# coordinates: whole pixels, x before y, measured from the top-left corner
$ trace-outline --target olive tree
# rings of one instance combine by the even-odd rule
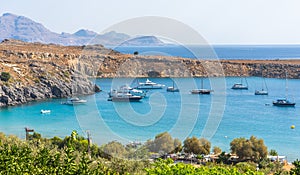
[[[250,139],[242,138],[244,137],[234,139],[230,144],[232,153],[237,155],[238,156],[240,160],[251,160],[255,162],[259,162],[259,160],[260,160],[267,157],[268,152],[263,140],[262,139],[258,139],[254,136],[251,136]]]
[[[186,153],[203,154],[209,154],[211,147],[211,143],[207,140],[204,138],[199,139],[195,137],[191,137],[193,138],[187,138],[184,142],[184,150]]]
[[[176,152],[180,150],[181,148],[181,144],[180,140],[177,139],[173,139],[171,135],[167,132],[163,132],[155,136],[155,138],[152,142],[152,140],[148,140],[146,144],[146,147],[150,150],[148,151],[159,153],[165,154],[166,153]]]
[[[120,143],[116,141],[111,141],[113,142],[109,142],[109,143],[104,145],[103,147],[103,151],[104,153],[109,155],[113,157],[123,157],[125,156],[127,152],[124,146]]]

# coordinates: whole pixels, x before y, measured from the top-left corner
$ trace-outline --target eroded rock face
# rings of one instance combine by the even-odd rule
[[[30,44],[18,41],[11,41],[8,40],[0,44],[0,72],[7,72],[11,75],[11,79],[8,82],[0,81],[0,106],[11,106],[20,104],[35,100],[39,100],[49,98],[60,98],[72,96],[91,94],[95,93],[95,91],[100,91],[100,88],[90,81],[87,75],[75,69],[76,67],[72,66],[71,62],[79,57],[81,47],[66,47],[54,45]]]

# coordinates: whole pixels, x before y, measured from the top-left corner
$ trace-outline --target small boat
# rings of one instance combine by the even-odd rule
[[[40,110],[41,114],[50,114],[51,112],[51,110],[41,110],[41,112]]]
[[[262,85],[262,89],[260,90],[255,90],[255,93],[253,94],[258,95],[268,95],[268,88],[265,80],[263,76],[263,72],[262,75],[262,80],[263,78]],[[264,88],[265,86],[266,90]]]
[[[235,83],[232,87],[231,89],[238,90],[248,90],[248,85],[244,85],[241,83]]]
[[[167,87],[167,92],[179,92],[179,89],[177,88],[175,88],[174,84],[174,80],[173,82],[173,86]]]
[[[140,101],[143,97],[130,94],[131,93],[115,93],[117,94],[113,94],[113,96],[111,96],[108,100],[108,101],[119,102],[136,102]]]
[[[291,102],[285,98],[281,98],[279,99],[275,100],[277,101],[273,101],[273,105],[275,106],[288,107],[294,107],[296,103],[295,102]]]
[[[248,90],[248,85],[246,77],[245,79],[246,85],[243,84],[243,78],[241,78],[241,82],[239,83],[235,83],[232,87],[231,89],[238,90]]]
[[[285,84],[286,88],[285,86],[286,93],[285,98],[280,98],[275,101],[273,101],[273,105],[275,106],[284,107],[293,107],[297,104],[294,102],[292,102],[287,99],[288,95],[288,90],[287,73],[286,74],[286,80]]]
[[[211,89],[204,89],[203,86],[203,79],[201,79],[201,89],[194,89],[190,91],[192,95],[193,94],[204,94],[208,95],[212,92],[214,91]]]
[[[62,104],[73,105],[79,104],[83,104],[87,102],[87,100],[79,99],[78,97],[74,97],[72,98],[68,98],[67,101],[62,103]]]
[[[138,87],[137,85],[136,89],[160,89],[164,88],[165,85],[161,84],[158,84],[153,82],[148,79],[147,79],[145,83],[138,83]]]
[[[192,92],[190,93],[195,94],[207,94],[207,95],[211,93],[212,91],[213,93],[213,90],[205,89],[195,89],[190,91]]]
[[[268,91],[263,89],[261,90],[255,90],[255,95],[268,95]]]

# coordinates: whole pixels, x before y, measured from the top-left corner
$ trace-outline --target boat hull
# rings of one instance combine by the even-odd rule
[[[284,103],[286,104],[274,102],[273,103],[274,106],[285,107],[294,107],[296,103]]]
[[[268,95],[268,92],[266,91],[255,91],[255,95]]]
[[[233,87],[230,89],[239,90],[248,90],[248,87]]]
[[[161,89],[165,86],[137,86],[136,89]]]
[[[196,90],[192,90],[191,93],[194,94],[203,94],[206,95],[204,94],[208,95],[212,92],[214,91],[207,89],[194,89]]]
[[[179,92],[179,89],[171,87],[168,87],[167,90],[167,92]]]
[[[137,97],[111,97],[110,101],[117,102],[137,102],[141,100],[143,98],[139,96],[135,96]]]

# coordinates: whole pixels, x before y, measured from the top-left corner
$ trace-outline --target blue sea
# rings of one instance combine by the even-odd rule
[[[218,146],[225,151],[230,151],[230,143],[234,138],[256,136],[263,139],[269,150],[274,148],[281,155],[285,155],[290,162],[300,157],[300,93],[297,89],[300,85],[300,79],[288,79],[288,93],[286,93],[286,79],[265,78],[269,92],[269,96],[255,96],[254,91],[262,87],[263,79],[259,77],[247,77],[249,90],[232,90],[231,88],[234,83],[242,81],[237,77],[228,77],[224,78],[204,78],[204,88],[211,88],[215,90],[211,95],[190,95],[190,89],[200,88],[201,78],[151,78],[152,81],[170,86],[174,83],[181,91],[172,93],[166,91],[167,88],[149,91],[147,97],[138,102],[131,103],[107,101],[109,90],[125,83],[135,86],[138,79],[111,79],[105,78],[92,80],[102,88],[102,92],[92,95],[79,97],[87,100],[87,104],[72,106],[60,104],[67,99],[54,99],[32,102],[28,104],[0,109],[0,132],[17,135],[21,138],[25,138],[25,132],[24,127],[28,127],[48,138],[55,136],[64,137],[71,134],[72,130],[76,130],[85,137],[88,130],[91,134],[93,142],[100,145],[110,141],[117,140],[125,144],[130,142],[137,141],[143,142],[153,138],[159,133],[167,131],[173,136],[182,140],[189,136],[204,137],[210,140],[213,146]],[[295,107],[277,107],[272,105],[272,101],[286,96],[297,103]],[[51,114],[40,114],[41,109],[51,110]],[[138,78],[139,82],[145,81],[145,78]],[[291,129],[291,125],[295,125],[295,129]],[[297,55],[293,55],[295,59]]]
[[[122,46],[110,47],[122,53],[132,54],[136,51],[141,55],[157,55],[174,56],[178,56],[188,58],[196,58],[200,59],[202,58],[225,59],[246,59],[265,60],[288,59],[296,59],[300,58],[300,45],[223,45],[201,46],[189,45],[183,46],[172,45],[168,46],[162,47],[157,46],[149,47],[142,47]]]

